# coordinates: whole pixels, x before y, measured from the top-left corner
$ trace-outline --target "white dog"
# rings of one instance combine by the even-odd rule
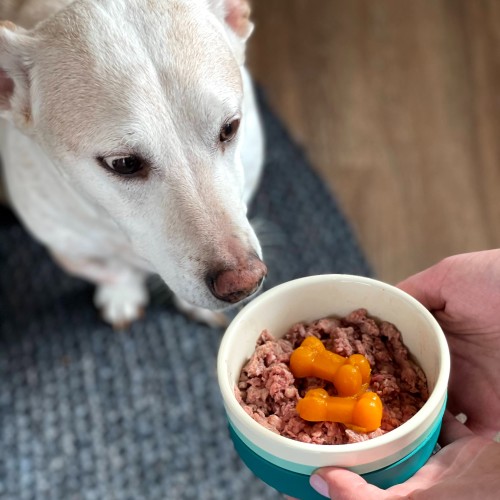
[[[250,82],[243,65],[245,42],[252,29],[246,0],[0,0],[0,30],[0,105],[3,171],[9,201],[29,231],[46,246],[64,269],[97,285],[95,300],[106,321],[119,326],[137,319],[147,302],[146,276],[158,273],[176,295],[179,308],[206,322],[217,322],[219,311],[256,293],[266,274],[259,242],[246,216],[247,203],[258,182],[262,164],[263,140]]]

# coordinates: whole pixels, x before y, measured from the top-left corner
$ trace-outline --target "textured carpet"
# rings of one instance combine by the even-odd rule
[[[146,317],[121,334],[102,323],[92,305],[92,286],[64,274],[50,260],[45,250],[33,241],[8,211],[0,211],[0,499],[18,500],[205,500],[276,499],[282,496],[253,476],[235,454],[227,429],[215,373],[217,350],[223,331],[190,322],[170,306],[158,290]],[[313,172],[303,154],[261,98],[268,147],[266,171],[251,211],[262,238],[269,273],[266,288],[297,277],[333,272],[370,275],[370,269],[332,195]]]

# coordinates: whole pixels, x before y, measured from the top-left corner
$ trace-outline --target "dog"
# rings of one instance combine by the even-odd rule
[[[64,270],[96,285],[94,301],[106,321],[119,328],[139,318],[148,302],[147,278],[157,273],[173,292],[177,306],[192,317],[210,324],[221,324],[223,309],[248,299],[258,292],[266,275],[261,246],[247,216],[247,205],[259,182],[262,168],[264,140],[252,85],[244,63],[246,42],[253,29],[247,0],[1,0],[0,9],[0,83],[1,151],[4,183],[10,204],[30,233],[47,248],[54,259]]]

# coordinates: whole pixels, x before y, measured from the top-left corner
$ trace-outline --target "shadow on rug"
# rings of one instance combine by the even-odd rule
[[[54,265],[43,248],[33,242],[11,214],[5,210],[0,215],[0,496],[3,500],[201,500],[278,499],[282,496],[254,477],[239,460],[230,441],[216,379],[216,357],[222,331],[189,322],[157,294],[145,318],[121,334],[102,323],[92,304],[92,286],[67,276]],[[268,146],[266,170],[251,213],[260,233],[269,270],[266,288],[303,275],[330,273],[372,274],[338,205],[262,98],[261,102]]]

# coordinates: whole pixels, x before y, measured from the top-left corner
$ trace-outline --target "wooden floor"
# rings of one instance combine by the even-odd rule
[[[446,255],[500,246],[500,0],[486,0],[254,0],[253,9],[256,28],[250,42],[248,61],[254,76],[265,89],[271,104],[306,151],[312,163],[338,198],[379,278],[395,282],[432,264]]]

